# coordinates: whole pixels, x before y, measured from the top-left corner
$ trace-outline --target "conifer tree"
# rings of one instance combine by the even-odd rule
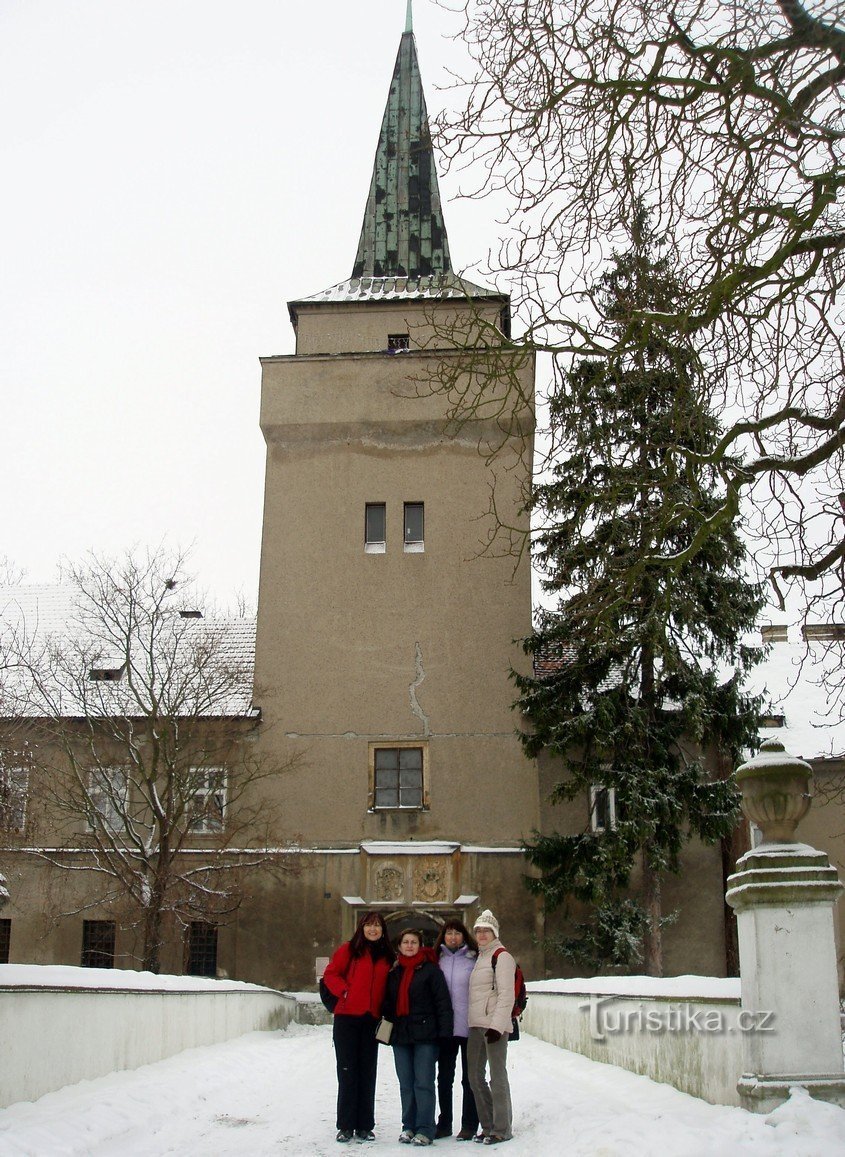
[[[706,537],[692,558],[686,551],[701,522],[721,504],[716,479],[705,463],[693,464],[718,440],[719,426],[706,405],[706,372],[690,347],[653,329],[626,346],[635,353],[600,361],[580,360],[556,387],[551,402],[552,424],[560,443],[547,477],[534,488],[531,505],[542,526],[536,543],[546,591],[557,596],[557,606],[543,613],[524,648],[536,659],[534,676],[515,675],[520,705],[532,725],[523,742],[531,757],[543,752],[560,761],[563,774],[552,795],[558,801],[586,798],[603,812],[603,832],[539,835],[525,851],[541,876],[528,882],[551,909],[570,897],[588,904],[589,918],[557,948],[583,966],[637,968],[643,956],[648,974],[662,973],[661,877],[679,869],[679,853],[690,836],[714,843],[732,832],[737,816],[735,788],[706,770],[705,754],[718,750],[734,760],[756,734],[756,701],[742,692],[743,675],[761,653],[742,644],[762,604],[760,587],[747,581],[745,549],[734,524]],[[636,318],[674,307],[679,291],[677,278],[651,232],[646,212],[638,205],[630,223],[630,250],[615,256],[594,295],[606,321],[620,330],[644,324]],[[649,559],[677,554],[681,560],[673,570],[650,564]],[[642,870],[639,894],[629,888],[636,863]],[[666,518],[673,508],[699,515]]]

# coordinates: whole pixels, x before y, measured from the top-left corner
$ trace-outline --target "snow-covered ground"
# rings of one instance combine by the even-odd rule
[[[0,1153],[5,1157],[201,1157],[313,1157],[365,1151],[411,1153],[396,1142],[400,1128],[398,1091],[389,1050],[382,1050],[378,1080],[376,1142],[362,1148],[354,1143],[345,1150],[334,1141],[334,1067],[330,1027],[291,1026],[286,1032],[255,1033],[221,1045],[187,1051],[160,1063],[82,1083],[0,1112]],[[845,1111],[799,1094],[766,1118],[737,1109],[711,1106],[671,1088],[559,1049],[526,1035],[508,1051],[515,1110],[515,1136],[504,1152],[510,1157],[564,1154],[568,1157],[699,1157],[748,1153],[760,1157],[834,1157],[845,1152]],[[453,1140],[437,1141],[436,1150],[471,1157],[480,1150]]]

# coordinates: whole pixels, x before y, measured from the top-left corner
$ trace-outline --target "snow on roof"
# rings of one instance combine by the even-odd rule
[[[842,702],[831,695],[836,667],[842,662],[845,641],[804,641],[791,627],[787,641],[774,642],[769,653],[762,663],[751,672],[749,679],[750,690],[763,695],[763,712],[773,720],[778,716],[783,716],[783,727],[761,730],[761,738],[777,735],[789,754],[810,760],[845,758],[845,720],[841,719]]]
[[[105,681],[97,683],[94,714],[142,714],[120,674],[125,664],[125,656],[112,653],[108,646],[98,651],[95,638],[89,639],[79,618],[76,589],[67,584],[0,586],[0,632],[25,632],[27,640],[36,647],[50,640],[61,640],[80,648],[93,647],[92,671],[100,672]],[[206,648],[214,653],[215,676],[227,672],[220,680],[222,690],[200,714],[209,717],[253,715],[252,693],[256,626],[254,618],[183,617],[177,614],[173,621],[178,624],[179,639],[187,644],[185,664],[190,664],[191,647],[196,646],[201,655]],[[56,694],[62,696],[62,714],[70,717],[91,712],[91,705],[86,709],[66,686],[62,691],[56,686]],[[1,671],[7,694],[23,693],[26,687],[24,672]],[[20,713],[34,716],[42,713],[33,706]],[[189,703],[181,714],[191,714]]]
[[[452,272],[416,277],[362,277],[348,279],[315,294],[290,302],[289,308],[293,314],[298,306],[328,303],[333,304],[390,300],[435,299],[470,299],[485,298],[504,299],[506,295],[479,285],[453,273]]]

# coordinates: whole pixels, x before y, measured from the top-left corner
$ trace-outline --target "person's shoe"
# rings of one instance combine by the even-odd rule
[[[452,1125],[438,1124],[435,1133],[435,1138],[438,1139],[444,1138],[452,1136]]]
[[[426,1135],[421,1133],[418,1133],[413,1136],[412,1143],[416,1146],[429,1146],[433,1143],[431,1138]]]
[[[351,1141],[353,1137],[353,1130],[344,1130],[342,1129],[337,1132],[336,1141],[340,1143],[347,1143]]]
[[[400,1143],[407,1144],[411,1144],[414,1138],[413,1130],[405,1129],[400,1134],[398,1140]]]
[[[362,1143],[371,1141],[375,1141],[375,1133],[371,1130],[356,1130],[355,1137],[356,1141]]]
[[[460,1141],[468,1141],[475,1140],[477,1135],[474,1130],[466,1129],[462,1129],[457,1135],[455,1140]]]
[[[477,1143],[484,1143],[486,1139],[486,1135],[482,1132],[473,1136],[472,1140]]]
[[[485,1137],[483,1143],[486,1145],[493,1145],[501,1143],[509,1139],[497,1134],[490,1134]]]

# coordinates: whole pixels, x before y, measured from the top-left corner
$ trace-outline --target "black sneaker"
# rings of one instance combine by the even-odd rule
[[[344,1130],[342,1129],[337,1132],[336,1141],[340,1143],[347,1143],[351,1141],[353,1137],[353,1130]]]
[[[435,1133],[435,1138],[440,1139],[452,1136],[452,1125],[438,1124]]]
[[[373,1130],[357,1130],[355,1133],[355,1140],[362,1143],[376,1140]]]

